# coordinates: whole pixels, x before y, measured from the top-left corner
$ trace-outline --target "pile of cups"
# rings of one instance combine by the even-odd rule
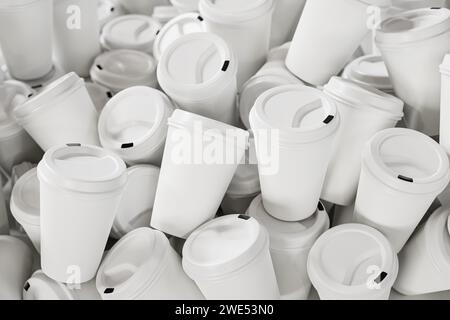
[[[41,0],[0,0],[0,295],[0,299],[55,300],[107,299],[241,300],[369,299],[450,298],[450,83],[450,10],[445,8],[446,1],[396,0]]]

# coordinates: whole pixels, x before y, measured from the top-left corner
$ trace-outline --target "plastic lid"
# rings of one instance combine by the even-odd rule
[[[167,22],[179,15],[179,12],[175,7],[171,6],[155,6],[153,12],[152,17],[161,23],[165,24]]]
[[[387,19],[382,22],[379,29],[377,29],[376,40],[378,46],[400,46],[405,43],[419,41],[431,38],[439,35],[449,30],[450,28],[450,10],[443,8],[430,8],[426,9],[421,9],[404,12]]]
[[[289,50],[291,45],[291,42],[287,42],[280,46],[272,48],[269,52],[267,58],[267,60],[268,62],[273,61],[285,61]]]
[[[159,90],[147,87],[138,86],[125,89],[116,95],[107,103],[99,117],[99,135],[102,146],[122,154],[126,154],[137,148],[144,148],[147,150],[152,150],[159,147],[165,140],[167,132],[167,120],[173,111],[173,107],[167,96]]]
[[[250,113],[250,120],[253,130],[259,129],[280,130],[280,142],[307,143],[323,139],[336,132],[339,125],[339,115],[335,103],[319,90],[301,85],[287,85],[274,88],[265,92],[256,100],[255,104]]]
[[[157,63],[151,56],[143,52],[132,50],[122,49],[109,51],[102,54],[97,57],[91,69],[90,75],[93,81],[113,90],[113,91],[118,92],[129,87],[136,86],[144,86],[155,87],[157,83],[156,72]]]
[[[377,283],[383,288],[390,288],[396,279],[398,271],[398,259],[389,242],[379,231],[366,225],[356,224],[345,224],[332,228],[321,235],[310,250],[307,266],[309,276],[313,284],[319,291],[323,288],[334,293],[338,296],[343,297],[347,296],[365,298],[371,293],[376,294],[378,290],[371,290],[367,285],[368,276],[367,272],[373,265],[380,273]]]
[[[270,236],[270,247],[278,250],[291,249],[309,249],[318,237],[329,228],[329,218],[324,206],[320,202],[316,213],[307,219],[296,222],[287,222],[279,220],[271,216],[265,209],[262,202],[262,196],[260,195],[255,198],[249,206],[247,214],[252,217],[253,217],[266,227]]]
[[[160,169],[157,167],[149,165],[140,165],[127,168],[128,180],[123,193],[122,192],[121,200],[115,218],[113,227],[115,234],[121,237],[127,233],[137,228],[149,226],[157,187]]]
[[[442,63],[440,66],[440,72],[443,74],[450,76],[450,54],[446,54]]]
[[[257,257],[264,249],[268,247],[269,237],[266,229],[262,226],[253,218],[242,215],[228,215],[213,220],[201,226],[189,236],[183,248],[183,267],[186,273],[193,279],[217,278],[235,271],[241,268]]]
[[[272,0],[248,0],[244,1],[240,0],[200,0],[199,5],[199,11],[204,18],[222,23],[236,23],[243,22],[257,18],[264,15],[273,10],[274,4]]]
[[[344,103],[349,106],[360,109],[364,109],[368,111],[374,112],[387,118],[398,121],[402,119],[403,115],[403,109],[404,105],[403,101],[393,96],[365,84],[359,84],[350,80],[345,79],[338,77],[332,77],[328,84],[324,86],[324,92],[332,98]]]
[[[359,58],[348,64],[343,73],[342,77],[353,81],[362,84],[368,85],[384,91],[393,91],[393,86],[391,82],[389,74],[384,61],[381,56],[373,55],[367,55]]]
[[[118,49],[132,49],[151,53],[153,49],[153,43],[158,32],[162,27],[160,23],[153,18],[143,15],[125,15],[113,19],[104,26],[101,37],[102,44],[107,50]]]
[[[47,151],[38,166],[38,176],[39,180],[71,190],[89,193],[100,193],[113,191],[123,187],[127,181],[126,166],[122,159],[107,150],[98,147],[78,144],[70,144],[62,146],[57,146],[52,148]]]
[[[363,152],[363,162],[366,166],[373,176],[392,188],[405,192],[421,194],[440,192],[445,188],[450,180],[449,161],[444,149],[439,144],[429,137],[415,130],[399,128],[393,128],[381,131],[372,138]]]
[[[449,231],[447,228],[447,222],[450,225],[449,219],[450,209],[445,207],[440,207],[433,213],[427,221],[425,226],[426,242],[427,248],[434,260],[437,264],[440,271],[450,279],[450,236]]]
[[[445,0],[390,0],[392,4],[392,6],[404,9],[405,10],[410,10],[422,8],[438,7],[442,7],[445,6]]]
[[[40,270],[37,270],[32,276],[25,284],[23,292],[23,299],[26,300],[75,300],[69,289],[65,285],[54,280],[48,277]]]
[[[200,101],[207,98],[212,95],[215,95],[235,79],[237,71],[237,61],[225,41],[215,34],[204,32],[199,32],[182,36],[173,42],[164,52],[159,63],[157,72],[160,85],[169,95],[186,96]]]
[[[108,253],[101,265],[97,273],[96,284],[98,290],[104,299],[135,299],[144,290],[148,289],[164,267],[168,252],[171,248],[168,240],[162,232],[148,228],[139,228],[127,234],[117,243],[113,247]]]
[[[177,39],[182,36],[187,34],[200,32],[204,31],[202,20],[198,13],[186,13],[178,16],[174,18],[165,24],[161,29],[156,38],[154,42],[153,53],[156,60],[159,60],[161,57],[163,52]]]
[[[32,96],[36,93],[27,85],[25,83],[14,80],[8,80],[0,84],[0,139],[6,137],[16,134],[19,132],[23,131],[23,128],[17,124],[12,115],[14,109],[22,104]]]
[[[114,95],[112,91],[111,91],[107,88],[101,85],[94,83],[90,82],[86,82],[85,85],[88,92],[95,106],[97,111],[100,113],[106,104],[113,96]]]
[[[170,3],[174,6],[181,12],[194,12],[198,11],[199,1],[200,0],[170,0]]]
[[[33,168],[18,179],[13,188],[12,192],[10,205],[11,207],[11,211],[15,219],[21,224],[28,224],[38,226],[40,225],[40,187],[37,175],[37,169]]]
[[[14,109],[13,114],[15,118],[18,122],[23,124],[29,117],[51,106],[56,105],[64,98],[84,84],[84,80],[75,73],[71,72],[58,79],[47,86],[41,92]]]

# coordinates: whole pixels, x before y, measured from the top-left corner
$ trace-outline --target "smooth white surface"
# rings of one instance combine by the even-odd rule
[[[194,12],[198,11],[198,8],[199,0],[169,0],[172,5],[181,13],[188,12]]]
[[[450,54],[446,54],[444,58],[442,63],[440,67],[441,77],[441,89],[440,112],[440,137],[439,141],[449,156],[450,154],[450,126],[448,125],[450,122]]]
[[[134,14],[138,14],[151,15],[155,6],[166,5],[170,4],[168,0],[117,0],[118,3],[129,13]]]
[[[115,0],[99,0],[97,1],[98,5],[98,9],[97,12],[100,25],[101,28],[108,22],[117,17],[124,14],[125,13],[123,7]]]
[[[271,32],[270,47],[278,46],[286,42],[291,40],[293,36],[301,15],[306,2],[306,0],[274,0],[275,8],[273,14],[272,28]]]
[[[152,17],[157,21],[163,26],[172,19],[178,16],[179,15],[179,11],[173,6],[155,6],[154,9]]]

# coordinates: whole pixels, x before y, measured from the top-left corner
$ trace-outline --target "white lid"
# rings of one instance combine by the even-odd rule
[[[282,250],[287,249],[309,249],[320,235],[328,229],[330,223],[329,218],[324,206],[320,202],[316,213],[307,219],[295,222],[287,222],[279,220],[271,216],[264,208],[261,194],[253,200],[248,209],[247,214],[260,222],[268,230],[270,238],[270,247],[276,249]]]
[[[450,76],[450,54],[446,54],[444,57],[442,64],[440,66],[440,72],[443,74]]]
[[[243,267],[258,256],[265,248],[268,248],[269,237],[266,229],[253,218],[243,215],[227,215],[213,220],[201,226],[189,236],[183,248],[183,268],[190,278],[194,279],[217,278],[237,270]]]
[[[288,43],[285,43],[280,46],[272,48],[269,52],[267,56],[267,60],[268,62],[273,61],[285,61],[289,50],[291,45],[291,42],[286,42]]]
[[[107,88],[99,84],[90,82],[86,82],[85,85],[88,92],[98,112],[100,113],[106,104],[113,96],[114,95],[112,91],[111,91]]]
[[[377,28],[376,41],[378,46],[399,46],[405,43],[413,42],[428,39],[446,32],[450,29],[450,10],[443,8],[429,8],[425,9],[420,9],[404,12],[382,21],[378,30]]]
[[[373,176],[392,188],[402,191],[416,194],[435,193],[440,193],[447,185],[450,180],[449,161],[444,149],[439,144],[429,137],[415,130],[399,128],[393,128],[381,131],[372,138],[367,145],[363,153],[363,162],[366,166]]]
[[[8,80],[0,84],[0,139],[13,135],[19,132],[23,131],[22,127],[17,124],[12,115],[14,109],[18,106],[22,104],[36,93],[27,85],[25,83],[14,80]]]
[[[392,4],[392,6],[406,10],[410,10],[422,8],[439,7],[445,6],[445,0],[390,0]]]
[[[102,30],[101,41],[103,47],[109,50],[116,49],[132,49],[151,53],[153,49],[153,43],[158,32],[162,27],[160,23],[154,19],[148,16],[135,14],[131,15],[126,15],[115,18],[107,23]]]
[[[325,288],[340,297],[356,297],[367,298],[367,294],[376,294],[377,290],[370,289],[367,285],[369,267],[373,266],[379,269],[380,275],[378,283],[382,288],[390,288],[396,279],[398,271],[398,259],[389,242],[380,232],[369,226],[358,224],[345,224],[332,228],[321,235],[310,250],[307,266],[308,274],[313,284],[318,290]]]
[[[240,0],[200,0],[199,5],[199,11],[204,18],[221,23],[231,23],[229,24],[243,22],[257,18],[266,14],[273,10],[274,4],[273,0],[248,0],[244,1]]]
[[[201,18],[198,13],[186,13],[177,16],[165,24],[158,33],[156,38],[154,42],[153,53],[156,60],[160,60],[163,53],[167,48],[171,44],[177,39],[182,36],[187,34],[200,32],[204,31],[204,27]]]
[[[127,180],[126,167],[122,159],[107,150],[98,147],[78,144],[70,144],[62,146],[57,146],[52,148],[47,151],[38,166],[38,176],[39,180],[67,189],[88,193],[99,193],[108,192],[123,188]]]
[[[179,11],[173,6],[155,6],[153,12],[152,17],[161,23],[165,23],[169,21],[179,15]]]
[[[239,108],[240,116],[241,120],[246,128],[250,129],[249,116],[250,112],[259,96],[266,91],[270,89],[284,85],[295,84],[300,84],[300,80],[297,80],[291,77],[287,77],[282,75],[272,74],[268,75],[261,75],[255,76],[251,78],[244,84],[239,97]]]
[[[200,101],[206,99],[212,95],[216,95],[236,77],[237,69],[237,62],[232,52],[224,40],[215,34],[204,32],[199,32],[182,36],[173,42],[164,52],[159,63],[157,73],[160,86],[170,95],[189,97],[195,100]]]
[[[160,147],[165,140],[167,132],[167,120],[173,111],[173,107],[167,96],[159,90],[147,87],[138,86],[126,89],[120,92],[111,99],[106,105],[100,115],[98,127],[100,140],[103,147],[124,155],[139,149],[144,149],[149,151]]]
[[[342,75],[343,78],[349,79],[355,82],[371,86],[384,91],[393,91],[393,86],[387,69],[384,61],[381,56],[375,55],[367,55],[358,58],[347,65]]]
[[[21,224],[28,224],[38,226],[40,225],[40,187],[37,175],[37,168],[33,168],[18,179],[13,188],[10,203],[12,213],[15,219]]]
[[[171,4],[177,8],[180,12],[194,12],[198,11],[199,1],[200,0],[169,0]]]
[[[74,298],[67,286],[52,279],[48,277],[40,270],[37,270],[31,277],[24,285],[23,296],[23,300],[74,300]]]
[[[162,232],[148,228],[139,228],[129,233],[113,246],[104,259],[98,271],[96,281],[96,285],[103,298],[112,299],[124,299],[131,300],[136,298],[143,291],[149,288],[165,266],[166,258],[169,250],[172,250],[168,240]]]
[[[137,228],[149,226],[157,187],[160,169],[157,167],[149,165],[140,165],[127,168],[128,180],[121,197],[121,201],[117,210],[113,226],[114,232],[121,237],[127,233]]]
[[[17,121],[22,124],[30,117],[58,103],[84,84],[84,80],[75,73],[74,72],[70,72],[47,86],[41,92],[14,109],[13,114]]]
[[[308,143],[322,139],[335,133],[339,125],[339,115],[335,103],[319,90],[301,85],[286,85],[271,89],[265,92],[256,100],[255,104],[250,113],[250,120],[253,130],[260,129],[279,130],[280,136],[280,142],[285,141],[296,143]]]
[[[434,261],[436,262],[439,269],[443,274],[447,275],[447,279],[450,279],[450,236],[449,231],[447,228],[447,223],[449,221],[450,212],[450,208],[444,207],[440,207],[430,216],[425,225],[426,245]]]
[[[398,121],[402,119],[403,115],[403,109],[404,105],[403,101],[395,97],[368,85],[363,84],[359,84],[350,80],[338,77],[332,77],[328,83],[324,87],[324,92],[332,98],[349,106],[361,110],[363,109],[367,111],[376,113],[380,116]]]
[[[132,50],[122,49],[120,50],[114,50],[103,53],[96,58],[90,72],[91,77],[93,81],[113,90],[113,91],[118,92],[132,86],[146,86],[153,87],[157,85],[156,72],[157,63],[151,56],[143,52]]]

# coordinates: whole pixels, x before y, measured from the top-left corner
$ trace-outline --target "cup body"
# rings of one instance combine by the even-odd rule
[[[270,44],[271,48],[281,45],[286,42],[291,40],[293,36],[301,15],[306,2],[306,0],[274,0],[275,6],[273,14],[272,26]]]

